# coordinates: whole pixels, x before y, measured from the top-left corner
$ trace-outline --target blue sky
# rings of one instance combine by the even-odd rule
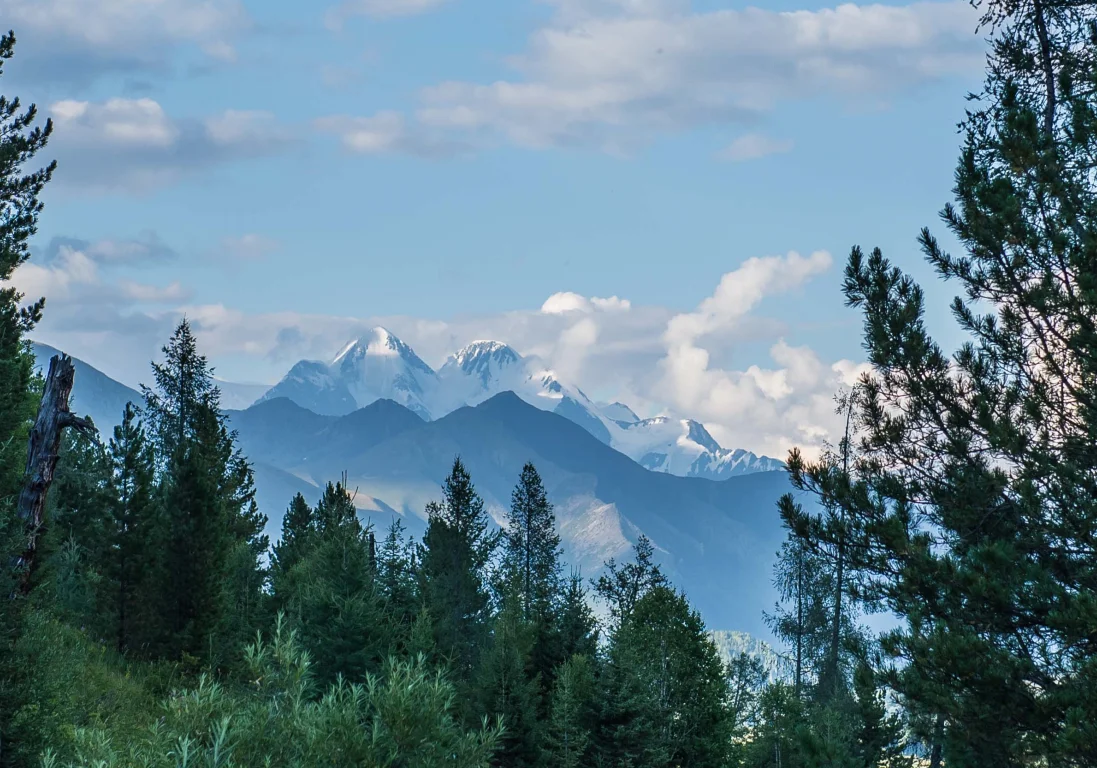
[[[47,295],[47,317],[36,335],[134,384],[182,312],[194,319],[205,348],[226,379],[273,382],[300,357],[328,357],[360,329],[382,321],[434,364],[462,344],[490,335],[546,360],[600,396],[628,398],[640,412],[670,410],[704,420],[722,442],[773,453],[795,443],[817,444],[830,428],[828,397],[861,363],[860,321],[840,297],[841,268],[851,245],[878,246],[925,282],[933,282],[914,245],[919,227],[937,224],[937,212],[949,198],[965,94],[980,83],[982,47],[966,2],[838,6],[781,0],[760,10],[745,3],[677,0],[360,0],[344,3],[212,0],[0,0],[0,13],[21,40],[0,84],[58,120],[50,152],[61,162],[42,217],[36,258],[15,277],[28,294]],[[578,302],[570,312],[542,312],[546,299],[559,292],[627,300],[628,309]],[[952,291],[931,288],[932,327],[953,344],[944,311]],[[830,253],[798,269],[787,254]],[[675,317],[696,328],[675,337]],[[756,270],[742,268],[750,258],[769,258]]]

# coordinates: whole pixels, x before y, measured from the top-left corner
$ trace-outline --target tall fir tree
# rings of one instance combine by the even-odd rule
[[[268,543],[262,532],[266,522],[256,507],[251,469],[235,446],[235,434],[229,431],[220,406],[220,395],[205,357],[198,352],[196,338],[184,318],[165,347],[165,362],[153,366],[156,388],[145,388],[146,416],[155,436],[154,444],[160,470],[160,501],[164,509],[160,534],[164,556],[165,581],[157,592],[161,627],[160,653],[215,664],[233,660],[254,630],[263,580],[260,558]]]
[[[548,500],[541,478],[532,464],[527,463],[513,492],[511,508],[507,520],[502,575],[504,582],[504,598],[517,599],[519,613],[534,635],[531,651],[532,669],[540,678],[546,694],[551,685],[555,667],[566,659],[561,644],[557,619],[561,595],[561,546],[552,505]]]
[[[271,562],[271,586],[276,612],[284,607],[284,597],[290,590],[289,581],[294,568],[315,546],[319,533],[316,514],[301,493],[297,493],[293,498],[283,517],[281,535],[277,543],[272,547]]]
[[[983,1],[984,25],[994,29],[985,86],[962,124],[964,141],[955,177],[956,204],[945,207],[941,217],[967,253],[951,256],[927,229],[919,237],[924,255],[939,275],[960,285],[952,313],[967,341],[951,356],[927,333],[922,289],[876,250],[867,255],[856,247],[850,255],[843,286],[848,303],[863,310],[865,344],[873,370],[862,379],[854,421],[860,432],[857,459],[848,471],[792,454],[789,464],[795,484],[842,508],[863,599],[903,617],[903,626],[886,636],[883,648],[897,662],[887,680],[937,733],[919,734],[943,747],[936,758],[952,768],[1041,764],[1080,765],[1097,763],[1097,733],[1084,724],[1097,721],[1097,665],[1092,628],[1097,625],[1097,559],[1093,542],[1097,528],[1097,324],[1097,181],[1092,170],[1097,141],[1097,10],[1090,2]],[[790,523],[832,548],[839,543],[832,532],[797,514]]]
[[[152,450],[133,403],[126,403],[122,418],[109,443],[113,497],[113,572],[116,594],[116,644],[120,653],[142,645],[154,634],[154,616],[150,614],[150,598],[156,583],[155,575],[159,560],[155,548],[159,508],[154,503],[154,458]]]
[[[487,568],[495,552],[499,537],[492,529],[482,499],[476,492],[468,472],[458,457],[443,485],[443,503],[431,503],[427,508],[428,524],[422,548],[420,574],[424,603],[429,613],[439,653],[448,660],[458,681],[466,681],[471,678],[480,650],[485,646],[489,630],[490,606]]]
[[[555,768],[579,768],[590,765],[594,730],[597,725],[597,685],[592,658],[582,654],[576,654],[567,659],[561,666],[555,677],[547,725],[546,748],[546,759]]]

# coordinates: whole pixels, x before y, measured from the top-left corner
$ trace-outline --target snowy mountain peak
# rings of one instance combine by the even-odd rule
[[[466,375],[474,377],[486,386],[505,370],[518,363],[523,359],[511,347],[501,342],[490,340],[477,340],[450,356],[444,367],[456,367]]]
[[[358,366],[365,358],[399,358],[420,374],[432,377],[436,374],[428,365],[419,358],[412,348],[384,327],[377,326],[359,338],[348,343],[332,361],[331,367],[349,371]]]
[[[701,423],[691,420],[685,420],[684,423],[687,428],[687,438],[700,446],[713,453],[719,453],[724,450],[715,440]]]

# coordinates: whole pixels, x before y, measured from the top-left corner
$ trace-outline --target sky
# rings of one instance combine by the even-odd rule
[[[0,19],[17,34],[16,56],[4,64],[0,93],[35,103],[56,128],[42,160],[57,159],[32,257],[13,277],[28,298],[47,297],[46,316],[33,335],[132,385],[149,380],[149,365],[182,315],[188,316],[220,378],[274,384],[298,359],[326,359],[373,324],[390,328],[433,366],[473,339],[496,338],[544,361],[595,397],[625,401],[642,415],[671,413],[702,420],[721,444],[782,457],[792,445],[815,451],[835,432],[832,396],[864,370],[860,317],[841,296],[842,269],[852,246],[877,247],[928,287],[930,327],[946,346],[956,343],[946,309],[955,289],[938,284],[917,250],[916,235],[926,225],[951,244],[937,214],[950,197],[966,95],[980,84],[985,48],[967,1],[830,5],[809,0],[772,0],[758,5],[720,0],[42,0],[0,0]]]

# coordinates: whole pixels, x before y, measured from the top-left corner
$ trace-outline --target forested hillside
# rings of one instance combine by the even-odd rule
[[[287,488],[282,524],[272,538],[256,499],[254,467],[224,409],[199,338],[186,318],[179,321],[137,402],[124,404],[117,429],[99,436],[64,410],[64,385],[35,375],[29,334],[47,308],[6,283],[27,258],[54,165],[43,164],[53,126],[13,98],[0,99],[0,391],[0,767],[366,766],[372,768],[900,768],[917,764],[941,768],[1081,768],[1097,765],[1097,237],[1097,8],[1092,2],[987,1],[982,28],[992,37],[986,84],[964,121],[954,197],[942,218],[966,253],[951,256],[927,228],[919,239],[925,257],[943,280],[962,289],[952,314],[967,342],[951,355],[929,336],[922,289],[879,251],[851,250],[842,287],[847,303],[862,313],[870,372],[836,400],[846,429],[817,461],[792,451],[786,464],[793,487],[771,510],[785,534],[771,574],[779,602],[762,616],[781,641],[778,657],[732,633],[713,634],[673,576],[689,572],[688,549],[671,574],[643,534],[592,577],[563,556],[561,520],[546,487],[583,461],[616,461],[597,440],[577,455],[555,438],[553,414],[527,413],[504,394],[483,404],[498,432],[455,456],[453,435],[480,409],[461,409],[430,427],[393,410],[362,449],[362,466],[445,460],[445,480],[423,507],[423,530],[363,525],[348,477],[326,484],[315,502]],[[305,442],[270,435],[325,436],[305,465],[356,433],[335,419],[298,411],[254,434],[254,449],[293,458]],[[624,468],[606,492],[623,503],[672,505],[690,478],[666,477],[653,484]],[[669,516],[644,523],[703,552],[736,526],[714,508],[690,530]],[[492,522],[470,462],[511,473],[500,526]],[[541,431],[537,462],[479,456],[513,449],[516,432]],[[729,602],[762,586],[729,579],[696,590],[721,590]],[[865,627],[872,612],[894,616],[895,628],[880,635]],[[14,55],[15,35],[0,37],[0,66]],[[430,428],[442,436],[422,444],[411,437]],[[58,455],[44,436],[63,429]]]

